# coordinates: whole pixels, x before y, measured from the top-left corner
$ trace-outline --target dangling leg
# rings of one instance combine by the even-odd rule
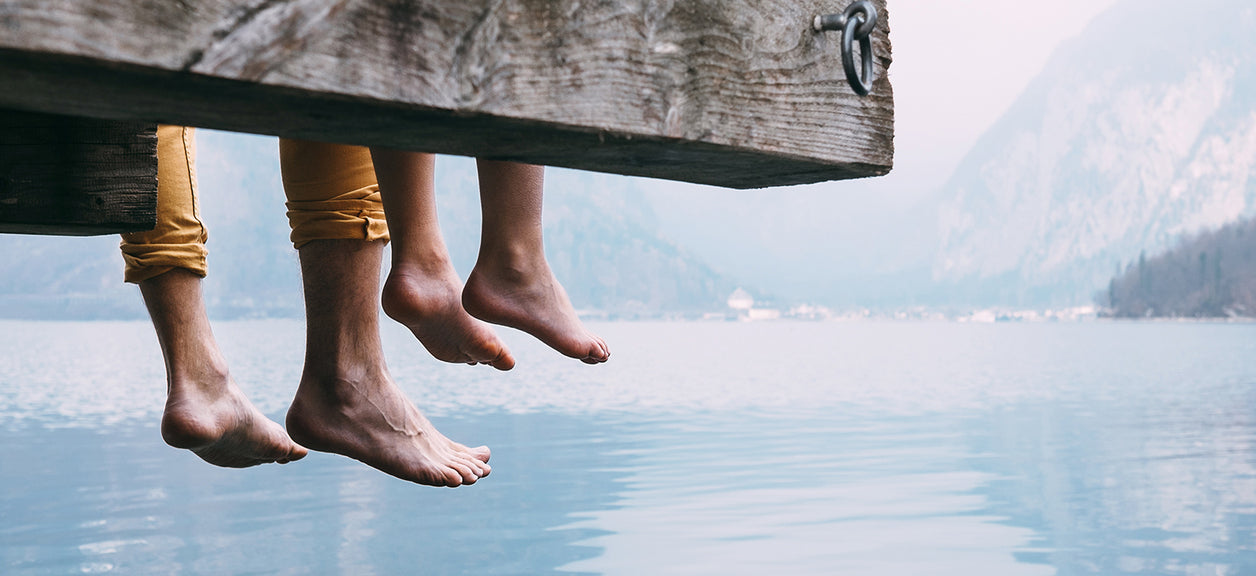
[[[382,221],[383,213],[366,149],[281,139],[281,153],[293,240],[299,251],[307,314],[307,353],[302,378],[286,420],[294,438],[315,450],[345,455],[402,479],[427,485],[454,486],[473,483],[490,472],[488,447],[469,448],[446,438],[416,409],[391,379],[384,360],[378,322],[380,266],[388,232]]]
[[[609,349],[601,338],[588,331],[579,319],[562,286],[554,276],[545,257],[542,231],[543,167],[523,164],[478,160],[483,220],[482,239],[478,258],[463,293],[463,304],[470,314],[482,320],[519,329],[532,335],[563,354],[591,364],[605,362],[609,357]]]
[[[156,330],[166,362],[168,378],[168,394],[161,426],[162,436],[169,445],[190,450],[209,463],[226,467],[245,467],[272,462],[285,463],[305,457],[307,450],[292,441],[282,427],[267,418],[252,405],[232,379],[214,338],[201,297],[200,277],[181,268],[177,268],[140,283],[140,288]]]
[[[159,127],[158,226],[152,231],[123,235],[122,249],[127,266],[125,280],[138,284],[156,330],[166,364],[168,392],[161,428],[163,437],[170,446],[188,449],[211,464],[228,467],[245,467],[271,462],[284,463],[302,458],[307,450],[293,442],[280,426],[266,418],[246,398],[231,377],[225,360],[220,352],[206,314],[201,291],[201,280],[206,271],[204,243],[207,237],[199,216],[195,189],[194,152],[191,129],[175,126]]]
[[[322,240],[308,243],[299,249],[306,296],[307,354],[301,382],[286,421],[292,436],[311,449],[348,456],[394,476],[420,484],[449,487],[470,484],[489,473],[487,447],[471,450],[448,440],[409,402],[392,380],[385,365],[378,330],[379,271],[384,243],[349,240]]]
[[[392,241],[392,266],[382,293],[383,309],[391,318],[407,326],[433,356],[447,362],[491,365],[501,370],[509,370],[515,365],[511,354],[488,326],[468,315],[462,304],[462,283],[452,265],[437,220],[434,185],[434,155],[381,149],[371,149]]]

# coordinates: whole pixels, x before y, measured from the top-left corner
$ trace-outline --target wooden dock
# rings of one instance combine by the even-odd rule
[[[225,130],[491,158],[741,188],[768,187],[883,175],[893,167],[894,97],[887,72],[892,60],[886,0],[874,0],[881,20],[872,38],[878,78],[869,97],[857,96],[846,81],[840,60],[841,32],[817,32],[810,27],[815,15],[842,12],[850,0],[193,0],[142,2],[136,0],[0,0],[0,108],[110,120],[181,124]],[[13,193],[0,188],[0,204]]]

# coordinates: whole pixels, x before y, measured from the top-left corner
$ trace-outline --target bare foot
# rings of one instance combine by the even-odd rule
[[[432,273],[424,273],[420,270],[401,270],[396,267],[391,271],[382,291],[382,306],[388,316],[406,326],[434,357],[445,362],[473,364],[488,364],[500,370],[510,370],[516,364],[509,351],[488,326],[470,316],[463,308],[461,300],[461,283],[450,265]]]
[[[477,265],[470,275],[462,296],[462,303],[466,311],[475,317],[490,323],[508,326],[527,332],[561,353],[589,364],[603,363],[609,359],[609,349],[603,340],[586,329],[572,306],[564,289],[553,275],[547,264],[542,262],[530,272],[508,267]]]
[[[487,447],[468,448],[443,436],[400,391],[385,372],[376,372],[358,381],[340,380],[321,382],[303,378],[287,415],[287,425],[293,437],[313,450],[334,453],[350,457],[398,478],[425,485],[454,487],[474,483],[491,472],[488,462],[490,453]]]
[[[173,386],[167,399],[161,425],[162,438],[172,447],[188,449],[207,462],[221,467],[240,468],[275,462],[283,464],[303,458],[307,453],[306,449],[292,441],[282,427],[267,418],[253,406],[230,378],[224,376],[226,382],[216,386],[200,387],[195,385]]]

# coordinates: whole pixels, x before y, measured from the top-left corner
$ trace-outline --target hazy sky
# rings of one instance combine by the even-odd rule
[[[655,208],[664,234],[732,276],[757,279],[762,287],[782,293],[832,294],[839,287],[868,286],[869,277],[930,268],[936,252],[936,193],[977,139],[1005,112],[1043,68],[1058,45],[1079,34],[1092,19],[1118,0],[889,0],[894,62],[889,72],[896,96],[896,154],[894,171],[887,177],[800,187],[745,192],[654,180],[640,182]]]
[[[896,171],[885,179],[887,185],[916,187],[918,183],[941,183],[976,140],[1004,112],[1044,66],[1054,49],[1064,40],[1077,35],[1097,15],[1117,0],[889,0],[894,62],[889,72],[896,96]],[[912,201],[916,196],[908,194],[901,199]]]
[[[1064,40],[1077,35],[1094,17],[1114,4],[1116,0],[889,0],[894,58],[890,73],[896,96],[897,155],[896,170],[903,179],[943,180],[980,135],[990,127],[1041,70],[1056,47]]]

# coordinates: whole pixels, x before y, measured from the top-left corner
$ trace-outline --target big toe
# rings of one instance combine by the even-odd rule
[[[468,355],[471,360],[470,364],[480,364],[489,365],[501,371],[507,371],[515,367],[515,360],[507,347],[492,333],[480,334],[479,341],[473,343],[473,349]]]
[[[486,363],[501,371],[510,371],[515,365],[515,360],[508,350],[503,349],[500,355]]]
[[[587,363],[594,364],[604,362],[609,358],[609,351],[604,341],[598,336],[586,332],[587,338],[585,345],[586,347],[586,352],[582,360]]]
[[[308,455],[308,449],[294,442],[290,442],[290,446],[287,453],[288,454],[276,462],[284,464],[300,460]]]
[[[602,347],[595,343],[581,360],[583,362],[590,365],[603,363],[607,361],[609,357],[609,355]]]
[[[610,359],[610,352],[607,348],[607,344],[603,343],[603,341],[599,339],[594,339],[593,349],[589,350],[589,354],[588,358],[593,360],[599,364]]]

